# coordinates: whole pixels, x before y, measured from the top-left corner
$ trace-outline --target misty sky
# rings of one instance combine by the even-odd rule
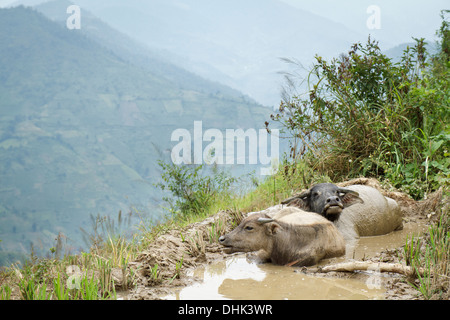
[[[384,48],[392,47],[405,42],[411,42],[411,37],[419,38],[423,37],[429,40],[435,39],[435,31],[440,27],[440,22],[439,11],[443,9],[450,9],[449,0],[432,0],[428,1],[418,0],[321,0],[317,1],[307,0],[277,0],[295,7],[318,15],[344,25],[352,30],[361,34],[366,38],[369,33],[381,42]],[[372,5],[378,6],[380,10],[380,28],[375,30],[369,30],[367,27],[367,21],[370,15],[366,10]],[[47,0],[0,0],[0,7],[20,4],[33,5],[49,1]],[[78,1],[71,1],[76,4]]]
[[[450,9],[449,0],[432,0],[428,1],[418,0],[321,0],[317,1],[305,0],[278,0],[286,3],[301,9],[306,10],[339,23],[341,23],[353,30],[366,34],[374,32],[373,30],[367,30],[366,23],[369,15],[365,12],[370,5],[376,5],[380,7],[381,28],[375,32],[378,39],[392,45],[396,45],[400,42],[405,42],[410,41],[411,37],[424,37],[428,39],[434,38],[435,31],[440,25],[439,11],[442,9]],[[9,5],[18,3],[33,4],[44,2],[44,0],[0,0],[0,7],[4,7]]]
[[[365,43],[369,35],[380,43],[381,50],[387,50],[401,44],[414,42],[413,38],[425,38],[429,44],[437,39],[435,34],[441,23],[440,10],[450,8],[448,0],[322,0],[318,1],[304,0],[210,0],[173,0],[165,2],[160,0],[132,1],[79,0],[72,2],[91,12],[114,28],[150,47],[165,50],[175,55],[171,61],[188,70],[210,80],[217,81],[243,92],[264,105],[278,105],[283,80],[279,74],[291,66],[281,63],[278,58],[294,58],[308,69],[315,54],[328,58],[345,51],[352,44],[358,42]],[[33,6],[46,0],[0,0],[0,6],[23,4]],[[262,19],[257,19],[249,13],[258,13]],[[377,12],[373,12],[370,8],[375,8]]]
[[[449,0],[432,0],[428,1],[418,0],[325,0],[315,1],[293,0],[279,0],[301,9],[306,10],[334,21],[343,24],[349,28],[363,34],[373,34],[381,42],[385,42],[388,46],[394,46],[403,42],[410,42],[412,37],[418,38],[423,37],[430,40],[435,38],[435,31],[439,28],[441,21],[439,14],[440,10],[445,9],[450,9]],[[381,25],[379,30],[369,30],[366,25],[367,20],[370,15],[366,12],[368,7],[372,5],[377,5],[380,9],[380,15]]]

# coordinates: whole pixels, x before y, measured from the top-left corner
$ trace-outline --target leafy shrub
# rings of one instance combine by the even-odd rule
[[[443,37],[440,52],[430,60],[423,39],[416,39],[416,45],[404,51],[401,61],[395,62],[382,53],[377,43],[369,38],[367,45],[355,44],[348,53],[328,62],[317,55],[315,64],[308,76],[309,91],[306,96],[290,96],[281,103],[278,113],[271,116],[272,120],[279,121],[301,145],[291,144],[291,157],[295,160],[301,159],[308,162],[311,166],[335,180],[363,175],[383,177],[397,187],[405,186],[406,191],[417,198],[423,197],[425,192],[432,190],[449,181],[450,174],[449,149],[450,145],[449,122],[450,90],[449,56],[445,49],[449,42],[448,24],[444,19],[443,26],[438,33]]]
[[[171,196],[162,198],[169,204],[169,211],[176,215],[179,214],[183,215],[196,214],[207,211],[213,203],[217,202],[219,196],[224,197],[229,196],[232,185],[238,180],[224,171],[219,171],[215,169],[207,174],[207,168],[202,165],[177,165],[160,161],[158,163],[162,170],[162,182],[154,184],[162,190],[166,190],[171,192]]]

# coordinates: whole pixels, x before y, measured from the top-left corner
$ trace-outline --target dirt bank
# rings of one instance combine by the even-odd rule
[[[172,230],[158,237],[146,251],[142,252],[130,266],[136,278],[136,286],[132,289],[119,295],[126,299],[156,299],[170,293],[175,289],[184,287],[198,279],[188,275],[189,271],[195,268],[227,257],[217,239],[221,235],[233,229],[242,220],[242,214],[229,211],[222,211],[201,222],[192,224],[185,228]],[[374,179],[361,178],[337,184],[344,187],[353,184],[362,184],[369,185],[378,189],[385,195],[394,199],[398,202],[402,209],[405,221],[415,221],[419,220],[429,223],[436,221],[440,215],[439,209],[442,198],[442,189],[436,192],[423,201],[415,201],[403,193],[382,187],[378,181]],[[391,274],[384,278],[384,286],[387,290],[385,295],[386,299],[418,299],[417,291],[407,284],[405,275]],[[336,272],[324,273],[318,273],[316,267],[297,269],[293,267],[293,272],[313,273],[318,276],[331,277],[363,277],[368,276],[361,273]],[[371,260],[375,262],[389,262],[396,263],[400,261],[397,249],[383,251]],[[121,283],[119,278],[115,283]]]
[[[215,215],[204,220],[204,221],[192,224],[182,229],[174,229],[158,237],[147,250],[141,253],[134,262],[129,264],[136,274],[137,286],[128,293],[126,299],[156,299],[160,296],[170,292],[176,288],[185,286],[197,280],[195,278],[187,276],[188,271],[204,264],[226,257],[222,247],[217,241],[219,236],[229,231],[241,221],[243,215],[228,211],[220,211]]]

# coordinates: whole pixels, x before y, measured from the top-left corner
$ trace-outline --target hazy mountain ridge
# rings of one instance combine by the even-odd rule
[[[283,78],[277,73],[290,68],[279,58],[295,58],[308,67],[315,54],[333,56],[347,49],[358,34],[340,24],[293,7],[276,0],[251,1],[195,1],[157,0],[149,2],[135,1],[87,1],[81,0],[76,3],[94,14],[113,27],[131,36],[152,48],[164,50],[174,55],[168,57],[173,62],[208,79],[214,79],[246,93],[264,104],[271,105],[278,105]]]
[[[59,231],[71,239],[70,244],[80,245],[79,227],[90,228],[89,214],[116,214],[120,210],[126,211],[133,205],[151,212],[154,218],[158,217],[156,201],[158,197],[152,184],[159,176],[155,161],[171,146],[170,133],[177,128],[192,129],[194,120],[203,120],[204,127],[227,128],[262,127],[270,111],[230,89],[222,91],[223,86],[216,86],[184,71],[177,71],[186,78],[177,82],[130,63],[76,30],[70,30],[49,20],[32,9],[18,8],[0,10],[0,173],[2,184],[0,191],[0,246],[3,256],[13,257],[10,253],[28,251],[32,242],[37,253],[48,252]],[[203,83],[207,84],[204,91],[195,90]]]
[[[90,11],[105,22],[162,55],[163,59],[210,80],[218,81],[245,93],[265,105],[278,106],[281,88],[285,84],[281,72],[292,71],[292,66],[285,64],[280,58],[294,59],[307,69],[301,71],[301,77],[305,76],[316,54],[330,58],[347,51],[354,42],[365,42],[370,33],[372,39],[379,40],[384,51],[400,43],[411,41],[411,36],[429,38],[439,26],[439,10],[445,7],[445,0],[429,3],[380,0],[375,3],[368,0],[322,1],[318,3],[304,0],[250,0],[242,1],[174,0],[130,1],[112,0],[80,0],[76,3],[84,10]],[[381,19],[379,28],[369,29],[367,22],[373,13],[369,8],[374,5],[380,9]],[[37,4],[46,0],[20,0],[15,3]]]
[[[85,9],[82,9],[82,28],[77,31],[108,49],[121,58],[130,63],[146,69],[159,77],[166,79],[186,89],[191,89],[210,93],[214,93],[218,91],[240,98],[244,93],[232,89],[217,82],[211,82],[170,63],[166,56],[171,54],[166,51],[151,49],[144,45],[132,39],[128,36],[114,29]],[[53,0],[34,6],[34,8],[52,20],[57,22],[64,26],[69,15],[66,10],[73,2],[66,0]]]

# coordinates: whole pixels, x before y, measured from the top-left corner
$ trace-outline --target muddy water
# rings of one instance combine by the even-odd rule
[[[424,223],[409,222],[404,224],[403,230],[392,232],[386,235],[370,237],[363,237],[352,242],[347,241],[346,252],[346,258],[349,259],[361,260],[365,257],[372,257],[386,249],[395,249],[405,244],[407,236],[409,239],[412,233],[416,235],[428,229]]]
[[[248,262],[244,254],[232,256],[224,260],[194,270],[192,275],[201,280],[193,285],[189,286],[162,298],[167,299],[263,299],[360,299],[382,299],[385,290],[379,277],[387,277],[379,273],[369,272],[357,279],[347,279],[313,276],[298,272],[298,268],[279,266],[268,264],[257,264]],[[407,236],[412,233],[420,233],[425,228],[422,224],[408,223],[403,230],[391,233],[387,235],[374,237],[365,237],[347,245],[346,258],[333,259],[333,263],[345,261],[347,259],[361,259],[373,256],[385,249],[394,249],[404,244]],[[323,261],[322,264],[330,263],[330,261]]]

